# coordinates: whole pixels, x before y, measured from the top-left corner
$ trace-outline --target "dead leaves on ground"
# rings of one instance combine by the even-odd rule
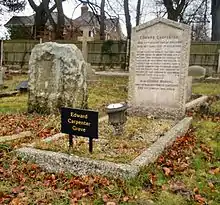
[[[157,162],[158,165],[161,166],[164,172],[165,176],[172,176],[177,172],[183,172],[188,168],[190,164],[189,165],[190,154],[194,147],[196,142],[195,137],[192,132],[188,132],[185,136],[179,137],[172,146],[172,149],[170,149],[161,156],[159,158]],[[186,150],[188,151],[183,151]]]
[[[0,136],[10,135],[15,134],[17,134],[24,131],[32,131],[37,137],[44,138],[52,135],[58,132],[58,129],[49,123],[52,117],[50,116],[46,116],[35,114],[30,115],[22,114],[0,114],[0,128],[1,126],[0,132]],[[48,126],[44,126],[48,124]]]
[[[187,175],[191,169],[192,172],[191,161],[193,157],[198,151],[198,142],[195,135],[192,129],[186,135],[178,138],[174,143],[172,147],[167,150],[159,157],[155,166],[162,172],[164,176],[167,180],[163,184],[158,186],[157,181],[159,176],[157,172],[153,172],[148,175],[148,178],[151,184],[150,189],[153,194],[157,190],[169,190],[170,192],[182,195],[186,199],[190,201],[192,200],[200,204],[206,204],[207,200],[204,195],[203,195],[196,186],[193,190],[189,187],[182,181],[176,179],[180,178],[175,176]],[[211,149],[207,145],[203,143],[199,144],[199,149],[207,160],[211,160],[213,154]],[[220,169],[218,167],[214,167],[208,171],[209,173],[215,175],[219,173]],[[207,186],[211,190],[215,190],[215,185],[211,181],[207,182]]]
[[[57,174],[52,174],[46,173],[39,168],[38,165],[26,163],[26,164],[14,158],[9,165],[9,167],[4,167],[3,163],[0,159],[0,181],[11,182],[11,189],[6,192],[0,192],[0,204],[16,204],[14,205],[23,204],[29,204],[30,200],[35,204],[48,204],[52,202],[55,196],[59,198],[66,197],[71,205],[77,204],[82,201],[86,198],[92,201],[97,197],[101,197],[106,203],[111,204],[118,204],[119,201],[127,202],[129,200],[133,198],[126,195],[127,191],[124,182],[120,180],[111,180],[105,177],[97,176],[68,176],[63,173]],[[124,194],[119,197],[108,193],[108,190],[115,189],[115,183],[117,183],[117,186],[121,186]],[[99,190],[97,194],[98,188]]]

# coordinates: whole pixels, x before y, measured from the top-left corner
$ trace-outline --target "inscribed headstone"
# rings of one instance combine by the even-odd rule
[[[185,112],[186,86],[187,82],[190,48],[190,28],[188,25],[182,24],[169,20],[161,18],[158,18],[137,27],[133,28],[131,43],[130,72],[129,83],[129,97],[130,113],[138,115],[151,115],[163,118],[182,118]]]
[[[81,51],[73,44],[59,44],[51,42],[36,45],[32,51],[29,63],[29,93],[28,110],[29,112],[48,113],[57,113],[61,107],[80,108],[87,108],[87,94],[86,71],[86,67],[87,65],[83,58]]]

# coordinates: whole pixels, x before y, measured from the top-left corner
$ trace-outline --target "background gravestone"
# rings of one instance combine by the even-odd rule
[[[196,65],[191,66],[189,68],[188,75],[193,77],[196,78],[205,78],[206,73],[206,69],[204,67]]]
[[[202,67],[197,65],[192,65],[194,66],[190,66],[188,70],[187,84],[186,97],[186,102],[190,101],[192,94],[192,86],[193,78],[205,78],[206,73],[206,69]]]
[[[182,118],[185,112],[186,86],[186,81],[188,74],[188,70],[190,50],[190,28],[188,25],[182,24],[169,20],[161,18],[158,18],[139,26],[135,27],[132,33],[131,48],[130,67],[129,90],[129,98],[130,112],[137,115],[151,115],[166,118]]]
[[[51,113],[57,113],[61,107],[82,108],[87,108],[87,94],[86,71],[87,65],[83,58],[81,51],[74,45],[66,44],[59,44],[51,42],[46,42],[48,43],[39,44],[34,47],[32,51],[29,63],[29,89],[28,112],[34,112],[50,114]]]

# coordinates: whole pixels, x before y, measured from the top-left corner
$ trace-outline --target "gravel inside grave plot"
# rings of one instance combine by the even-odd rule
[[[138,156],[147,148],[158,139],[166,133],[169,129],[175,125],[175,122],[171,120],[153,119],[149,119],[141,117],[129,117],[125,125],[123,134],[120,136],[115,136],[114,131],[112,126],[105,121],[99,124],[99,139],[93,139],[93,152],[91,155],[89,152],[88,138],[78,137],[74,138],[74,146],[70,151],[68,141],[68,135],[59,138],[59,139],[46,142],[41,140],[36,142],[35,147],[39,149],[65,153],[71,154],[79,156],[93,158],[91,159],[105,160],[117,163],[128,163],[135,159]]]

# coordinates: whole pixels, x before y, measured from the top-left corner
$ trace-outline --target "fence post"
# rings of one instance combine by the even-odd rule
[[[220,73],[220,48],[218,51],[218,62],[217,73]]]

